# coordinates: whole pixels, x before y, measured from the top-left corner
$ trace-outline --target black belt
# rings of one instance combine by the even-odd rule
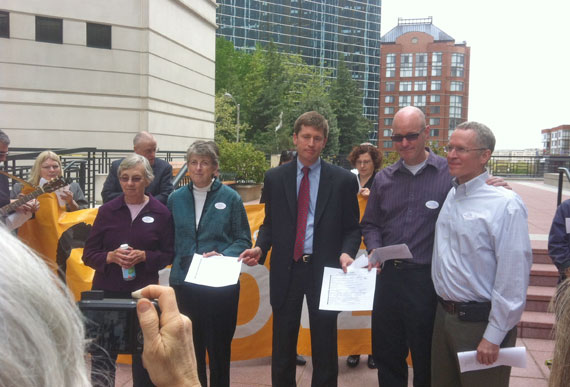
[[[417,264],[419,263],[410,262],[407,260],[393,259],[395,260],[389,260],[384,263],[384,267],[388,266],[392,266],[396,269],[401,270],[406,270],[427,269],[431,269],[431,265],[429,264]]]
[[[312,254],[304,254],[297,260],[293,262],[298,263],[310,263],[311,260],[313,256]]]
[[[446,312],[450,314],[457,314],[460,319],[468,321],[483,321],[488,318],[491,307],[491,302],[487,301],[483,302],[477,302],[473,301],[467,302],[458,302],[445,300],[439,296],[437,296],[438,301]]]

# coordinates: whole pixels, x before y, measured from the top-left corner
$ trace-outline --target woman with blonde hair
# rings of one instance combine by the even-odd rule
[[[34,186],[42,186],[51,180],[62,176],[63,172],[61,160],[57,154],[48,150],[40,153],[36,159],[32,168],[28,182]],[[82,209],[88,208],[88,203],[80,187],[75,181],[70,184],[59,189],[55,192],[57,196],[59,205],[65,207],[66,211],[70,212]],[[16,183],[11,193],[11,199],[16,199],[22,191],[22,184]]]

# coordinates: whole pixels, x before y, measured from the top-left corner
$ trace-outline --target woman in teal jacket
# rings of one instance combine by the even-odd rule
[[[210,287],[188,283],[184,281],[194,254],[203,254],[204,256],[221,255],[237,257],[246,249],[251,247],[251,233],[246,213],[240,196],[232,189],[222,184],[217,177],[219,149],[213,141],[196,141],[187,150],[187,164],[192,183],[173,192],[168,199],[168,207],[173,214],[175,233],[175,255],[170,276],[170,284],[175,290],[180,310],[192,320],[193,334],[199,378],[202,386],[207,386],[206,365],[206,351],[208,352],[210,373],[210,386],[229,386],[231,343],[236,327],[239,296],[239,284],[223,287]]]

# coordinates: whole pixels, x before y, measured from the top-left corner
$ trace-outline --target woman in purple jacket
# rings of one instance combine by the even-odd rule
[[[145,189],[154,177],[148,160],[141,155],[133,154],[124,159],[119,166],[118,174],[123,194],[100,207],[84,249],[83,260],[85,264],[95,269],[92,290],[103,290],[106,298],[131,298],[131,292],[152,284],[158,284],[158,271],[172,262],[174,236],[171,212],[161,203],[150,195],[145,195]],[[115,362],[118,353],[107,353],[103,350],[92,354],[92,385],[103,386],[114,386]],[[133,355],[133,386],[152,386],[149,376],[143,367],[140,355]]]

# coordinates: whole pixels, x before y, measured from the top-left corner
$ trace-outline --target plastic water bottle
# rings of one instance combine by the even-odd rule
[[[123,268],[122,267],[123,279],[126,281],[130,281],[136,278],[135,266],[133,266],[127,269]],[[129,248],[129,245],[125,243],[120,245],[120,248],[126,250]]]

